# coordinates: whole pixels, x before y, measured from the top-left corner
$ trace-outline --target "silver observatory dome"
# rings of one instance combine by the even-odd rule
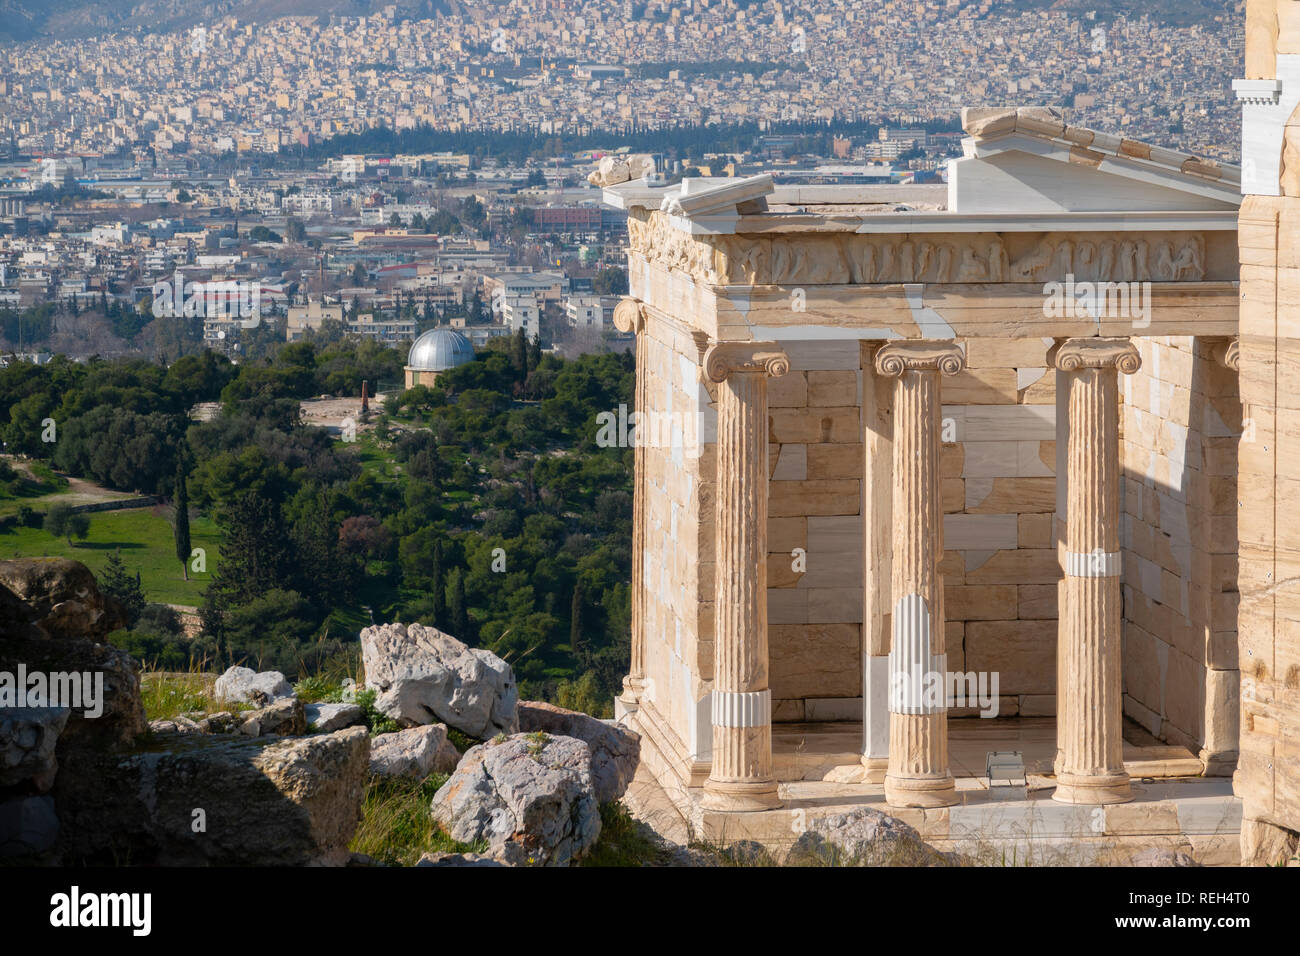
[[[439,372],[474,361],[474,350],[468,339],[460,333],[450,329],[439,328],[427,331],[419,336],[412,345],[408,358],[408,367],[413,370]]]

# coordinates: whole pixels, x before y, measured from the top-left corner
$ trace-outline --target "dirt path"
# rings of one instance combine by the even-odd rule
[[[134,493],[111,490],[84,479],[66,475],[59,475],[68,481],[66,489],[26,500],[30,502],[47,501],[56,498],[71,505],[87,504],[138,497]],[[21,459],[5,456],[11,465],[30,480],[39,483],[40,479],[33,473],[30,463]]]

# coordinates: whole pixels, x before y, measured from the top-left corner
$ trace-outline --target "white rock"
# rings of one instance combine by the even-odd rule
[[[485,649],[474,649],[431,626],[392,624],[368,626],[360,634],[367,687],[377,690],[375,707],[404,727],[442,722],[475,738],[484,739],[501,732],[513,732],[517,725],[517,688],[511,666]]]
[[[214,689],[214,696],[220,700],[232,702],[250,702],[262,705],[281,699],[293,697],[294,691],[282,673],[274,671],[259,673],[245,667],[233,666],[217,679]]]
[[[371,775],[388,778],[402,777],[422,781],[433,773],[452,773],[460,760],[460,754],[448,739],[446,725],[433,724],[375,736],[371,739],[370,762],[369,767]]]
[[[517,735],[476,746],[465,755],[451,779],[439,789],[432,802],[433,815],[453,839],[468,843],[485,839],[488,843],[488,855],[511,865],[542,866],[566,866],[592,847],[599,835],[601,822],[590,770],[592,753],[586,743],[574,738],[535,733]]]
[[[364,712],[360,706],[350,703],[314,703],[305,705],[305,714],[308,725],[319,732],[329,732],[364,723]]]

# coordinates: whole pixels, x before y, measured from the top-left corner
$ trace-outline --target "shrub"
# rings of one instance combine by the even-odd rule
[[[378,693],[373,689],[366,689],[357,692],[354,702],[362,708],[364,720],[372,735],[395,732],[399,729],[397,723],[375,707],[375,700]]]

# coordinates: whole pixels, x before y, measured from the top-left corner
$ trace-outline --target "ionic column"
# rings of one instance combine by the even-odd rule
[[[1118,373],[1133,374],[1142,364],[1138,351],[1127,338],[1075,338],[1058,343],[1049,355],[1068,391],[1067,507],[1063,597],[1058,626],[1058,759],[1055,801],[1092,805],[1122,803],[1134,798],[1122,756],[1121,598],[1119,528],[1120,515],[1118,426],[1119,422]]]
[[[943,553],[939,466],[941,426],[940,374],[955,375],[965,367],[964,353],[954,342],[918,341],[890,343],[876,353],[875,366],[877,374],[894,378],[893,466],[892,641],[890,650],[889,761],[885,781],[886,802],[895,807],[939,807],[956,804],[955,783],[948,764],[946,709],[946,661],[942,579],[939,568]]]
[[[634,450],[634,484],[630,611],[631,648],[629,673],[624,677],[622,694],[616,701],[617,717],[638,709],[645,682],[644,659],[644,622],[645,606],[644,557],[647,489],[646,484],[646,461],[641,420],[648,407],[647,362],[647,346],[644,331],[644,309],[635,298],[623,298],[616,307],[613,316],[614,325],[620,332],[636,334],[634,408],[638,424],[636,430],[637,440]]]
[[[711,346],[703,359],[705,376],[719,385],[717,392],[716,490],[715,669],[712,702],[713,748],[711,774],[705,785],[702,804],[706,809],[732,811],[768,810],[781,806],[772,767],[771,700],[768,678],[767,601],[768,423],[767,378],[788,373],[789,358],[772,343],[724,343]]]

